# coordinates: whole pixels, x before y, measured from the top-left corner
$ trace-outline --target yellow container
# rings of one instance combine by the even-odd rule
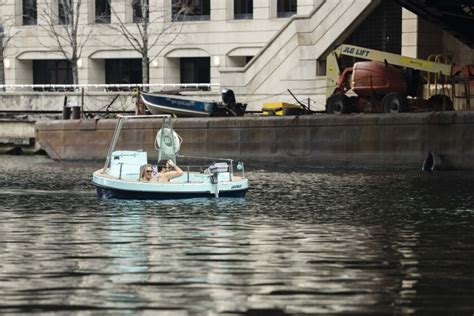
[[[262,115],[265,116],[272,116],[295,115],[299,115],[304,113],[304,110],[300,105],[281,102],[275,102],[271,103],[264,103],[262,107]]]

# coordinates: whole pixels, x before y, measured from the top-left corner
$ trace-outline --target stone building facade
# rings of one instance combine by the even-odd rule
[[[449,37],[444,41],[424,43],[428,39],[420,34],[426,30],[425,24],[421,25],[417,18],[391,1],[369,0],[206,0],[192,1],[194,8],[180,19],[175,19],[176,7],[182,2],[177,0],[149,0],[149,18],[152,23],[150,39],[163,32],[157,44],[150,47],[149,74],[150,83],[163,84],[208,83],[214,86],[210,91],[197,93],[204,97],[215,98],[221,88],[232,88],[241,101],[249,103],[249,110],[258,110],[262,103],[276,101],[294,101],[287,92],[288,88],[300,99],[309,100],[313,109],[323,109],[325,102],[325,57],[336,45],[347,41],[383,49],[388,41],[395,53],[424,58],[428,50],[443,53],[446,47],[444,43],[454,43],[462,49],[462,45]],[[63,22],[60,12],[66,0],[2,0],[0,7],[0,17],[5,31],[3,37],[13,36],[3,53],[5,83],[10,85],[51,83],[56,84],[71,83],[71,66],[67,62],[47,26],[48,18],[55,15],[58,26]],[[111,27],[123,23],[135,37],[139,34],[133,23],[142,18],[136,0],[82,0],[78,22],[84,46],[76,63],[79,84],[133,84],[142,82],[141,56],[125,37]],[[13,106],[25,107],[17,96]],[[465,61],[466,53],[457,57],[461,63]],[[368,43],[360,40],[369,37]]]

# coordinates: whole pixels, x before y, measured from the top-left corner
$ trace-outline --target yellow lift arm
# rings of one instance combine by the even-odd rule
[[[431,62],[426,60],[408,57],[386,52],[346,44],[342,44],[336,49],[328,55],[326,69],[327,82],[326,89],[326,97],[329,98],[334,92],[336,88],[337,82],[341,73],[338,62],[338,58],[342,55],[355,57],[372,61],[383,62],[393,65],[434,73],[440,73],[449,77],[452,73],[452,65]]]

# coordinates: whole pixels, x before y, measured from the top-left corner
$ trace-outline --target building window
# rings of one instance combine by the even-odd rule
[[[22,15],[23,17],[22,22],[23,20],[23,25],[36,25],[37,23],[37,4],[36,0],[23,0],[22,5]]]
[[[71,63],[67,60],[33,60],[33,84],[73,84],[72,67]],[[57,89],[52,88],[53,91]]]
[[[105,59],[105,74],[106,84],[140,84],[143,82],[142,75],[142,59]]]
[[[139,23],[144,21],[144,19],[148,20],[149,12],[149,1],[147,0],[133,0],[132,4],[133,14],[133,22],[135,23]]]
[[[210,83],[210,57],[195,57],[193,58],[181,58],[180,63],[180,71],[181,83]]]
[[[297,0],[278,0],[277,5],[277,17],[280,18],[289,17],[297,13]]]
[[[234,0],[234,19],[253,19],[253,0]]]
[[[70,22],[70,16],[72,11],[71,4],[71,0],[59,0],[58,3],[58,23],[61,24],[69,24]]]
[[[210,20],[210,0],[172,0],[172,17],[174,21],[201,21]]]
[[[96,11],[95,19],[96,23],[107,24],[111,22],[111,10],[109,0],[96,0],[95,3],[95,13]]]

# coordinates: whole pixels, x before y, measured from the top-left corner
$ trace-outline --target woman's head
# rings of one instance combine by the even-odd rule
[[[152,176],[152,165],[150,164],[146,164],[141,167],[141,179],[143,179],[150,180]]]

